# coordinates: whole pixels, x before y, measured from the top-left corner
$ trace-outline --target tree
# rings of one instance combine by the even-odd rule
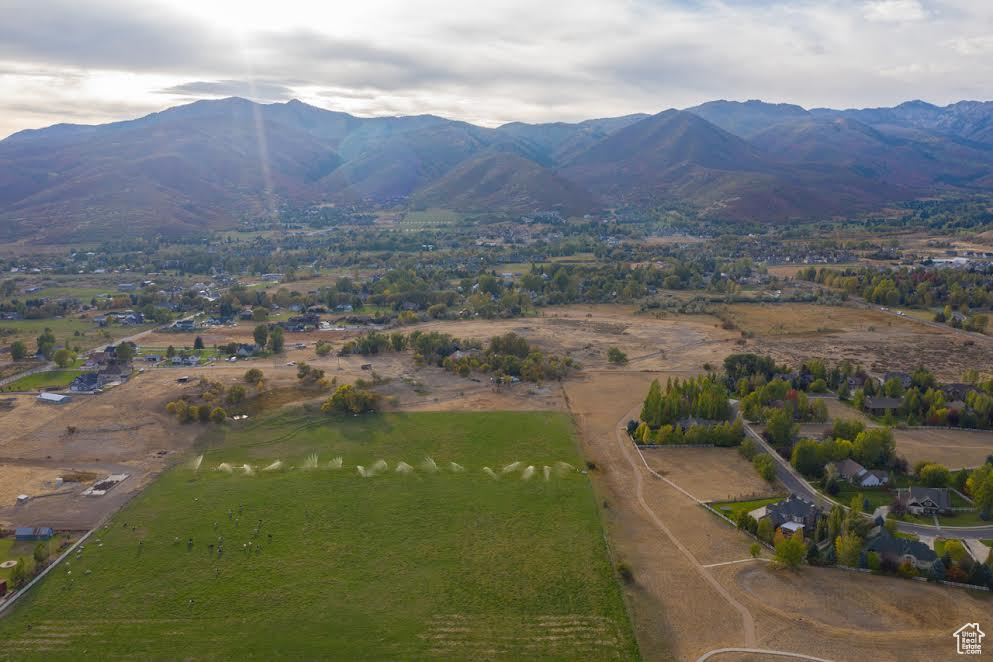
[[[284,333],[282,327],[275,326],[270,333],[269,340],[269,348],[272,352],[277,354],[282,352],[284,348]]]
[[[757,446],[753,439],[749,438],[745,438],[739,446],[739,451],[744,458],[748,460],[752,460],[758,452]]]
[[[268,326],[264,324],[257,325],[253,331],[253,337],[256,345],[260,347],[265,347],[269,333]]]
[[[11,344],[10,349],[11,356],[13,360],[18,361],[23,360],[27,354],[27,347],[23,341],[17,340]]]
[[[951,479],[951,474],[948,468],[942,465],[934,463],[924,465],[920,470],[918,474],[921,481],[925,486],[940,488],[948,486]]]
[[[661,407],[662,403],[661,388],[657,378],[651,382],[648,394],[645,399],[641,413],[641,420],[645,422],[649,427],[656,428],[660,427],[661,423]]]
[[[987,518],[993,515],[993,464],[987,463],[973,471],[966,483],[966,488],[972,497],[973,501],[981,516],[985,515]]]
[[[56,341],[51,329],[46,327],[41,335],[37,336],[37,351],[48,360],[50,360],[54,351]]]
[[[234,384],[228,390],[225,399],[228,404],[237,404],[241,402],[246,398],[247,394],[245,387],[239,384]]]
[[[775,479],[775,462],[772,457],[767,454],[759,454],[754,457],[753,461],[753,465],[760,476],[766,481],[771,482]]]
[[[374,410],[378,403],[379,397],[376,393],[363,389],[357,389],[354,385],[346,384],[338,387],[332,396],[325,401],[321,407],[322,412],[327,413],[335,412],[356,414]]]
[[[798,430],[798,426],[793,423],[792,419],[786,411],[782,409],[776,409],[768,419],[766,429],[766,434],[772,444],[779,446],[785,446],[791,443]]]
[[[761,546],[758,542],[753,542],[750,546],[749,550],[752,558],[758,558],[761,553]]]
[[[20,588],[27,580],[27,571],[23,559],[19,558],[17,562],[12,569],[10,575],[11,584],[12,588]]]
[[[857,567],[859,562],[862,546],[862,539],[857,535],[846,533],[836,538],[835,545],[835,553],[838,564],[853,567]]]
[[[867,467],[883,467],[893,455],[894,443],[892,432],[888,427],[873,428],[862,431],[856,437],[853,444],[853,456],[855,460]]]
[[[967,553],[963,544],[960,540],[952,539],[945,542],[945,553],[956,563],[960,563]]]
[[[259,322],[264,321],[268,318],[268,310],[263,307],[255,307],[252,311],[252,317],[253,321]]]
[[[227,417],[226,411],[220,407],[214,407],[210,412],[209,418],[211,422],[219,424],[224,422]]]
[[[72,352],[64,348],[54,351],[53,359],[59,368],[66,368],[73,362],[74,358]]]
[[[814,440],[808,439],[804,439],[797,442],[793,449],[791,456],[791,463],[795,469],[806,476],[818,476],[823,472],[824,462],[821,451],[821,444]]]
[[[196,415],[199,422],[204,423],[210,421],[211,417],[212,410],[209,404],[203,404],[196,407]]]
[[[204,343],[202,337],[198,335],[195,339],[193,346],[193,350],[202,350],[205,348]]]
[[[171,358],[175,356],[176,354],[176,350],[174,346],[173,345],[169,345],[166,350],[166,356],[167,358]]]
[[[607,353],[608,362],[615,365],[623,365],[628,362],[628,358],[626,354],[617,347],[609,347]]]
[[[799,567],[803,562],[806,552],[806,548],[803,541],[802,536],[797,533],[789,538],[784,538],[777,542],[775,546],[774,561],[782,567],[793,568]]]
[[[327,356],[331,352],[332,346],[331,344],[323,341],[318,341],[315,349],[317,356],[322,357]]]
[[[129,363],[134,357],[136,353],[136,346],[130,342],[121,342],[115,349],[115,356],[117,361],[121,363]]]
[[[257,385],[263,380],[264,376],[261,370],[257,368],[250,368],[244,375],[244,381],[249,384],[253,385]]]
[[[39,542],[35,547],[33,553],[33,557],[37,565],[43,564],[49,557],[49,550],[48,545],[43,542]]]
[[[760,539],[767,543],[771,543],[773,536],[773,529],[771,519],[766,517],[760,520],[757,527],[756,534]]]

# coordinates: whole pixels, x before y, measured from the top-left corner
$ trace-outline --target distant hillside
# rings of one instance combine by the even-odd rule
[[[941,108],[915,100],[892,108],[852,110],[806,109],[782,103],[714,101],[683,111],[548,124],[511,123],[492,130],[435,116],[362,118],[294,102],[264,105],[233,98],[192,103],[129,121],[96,126],[65,125],[20,132],[0,142],[0,239],[62,242],[142,234],[182,235],[235,226],[244,218],[267,214],[285,204],[299,206],[325,202],[433,205],[460,209],[526,212],[553,208],[578,215],[616,204],[678,204],[712,217],[766,221],[821,218],[861,212],[902,200],[944,193],[988,192],[993,178],[993,103],[965,101]]]
[[[593,210],[597,205],[595,199],[588,191],[530,160],[512,153],[487,153],[469,160],[459,165],[436,182],[417,192],[412,199],[415,204],[426,206],[444,206],[463,211],[476,211],[503,209],[524,213],[551,210],[559,211],[563,216],[580,215]]]

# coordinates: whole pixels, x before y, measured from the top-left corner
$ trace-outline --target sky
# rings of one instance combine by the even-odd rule
[[[131,118],[198,99],[241,96],[269,103],[296,98],[316,106],[366,116],[431,113],[493,127],[507,121],[568,121],[687,107],[713,99],[756,100],[841,108],[888,106],[916,98],[942,105],[963,99],[993,100],[993,0],[505,0],[501,2],[453,0],[266,1],[242,0],[0,0],[0,136],[62,122],[97,123]]]

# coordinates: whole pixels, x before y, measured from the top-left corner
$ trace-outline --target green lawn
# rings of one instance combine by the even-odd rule
[[[12,392],[43,390],[49,388],[61,389],[67,388],[72,381],[84,371],[80,370],[65,369],[41,372],[21,378],[3,387],[2,390]]]
[[[871,489],[857,487],[844,481],[839,481],[840,490],[837,495],[830,497],[846,506],[850,505],[853,497],[860,495],[869,501],[869,509],[863,509],[863,512],[871,514],[878,506],[888,506],[892,501],[894,493],[886,490],[877,488]]]
[[[980,518],[978,511],[968,511],[966,512],[958,512],[953,514],[939,515],[938,519],[941,526],[956,527],[986,526],[991,523]],[[934,525],[934,518],[931,516],[918,516],[908,513],[903,517],[903,521],[914,523],[929,525]]]
[[[784,497],[774,497],[747,501],[716,502],[709,505],[735,522],[738,515],[742,512],[749,512],[757,508],[782,501]]]
[[[545,413],[425,413],[329,418],[295,409],[260,421],[249,427],[211,429],[200,473],[187,462],[166,473],[89,540],[80,559],[54,572],[0,624],[4,653],[23,659],[80,659],[99,651],[100,659],[550,659],[636,659],[638,655],[616,577],[608,559],[596,501],[587,477],[574,470],[544,480],[542,467],[561,461],[582,466],[569,417]],[[220,462],[265,466],[278,459],[297,468],[246,475],[215,470]],[[355,465],[370,467],[381,458],[390,468],[375,477],[361,478]],[[517,460],[523,465],[495,481],[482,468],[499,469]],[[401,459],[416,467],[410,475],[393,471]],[[319,469],[301,468],[311,452],[319,456]],[[438,473],[421,468],[426,456],[437,461]],[[206,548],[223,537],[224,557]],[[326,468],[334,456],[343,457],[344,469]],[[524,464],[538,468],[530,480],[522,480]],[[461,473],[448,467],[454,460],[465,467]]]
[[[33,554],[38,542],[17,542],[12,535],[0,539],[0,562],[20,559],[24,561],[26,569],[29,573],[33,571],[36,564]],[[60,543],[65,539],[61,536],[56,536],[46,542],[50,555],[53,559],[57,554]],[[0,568],[0,580],[9,579],[13,569]]]

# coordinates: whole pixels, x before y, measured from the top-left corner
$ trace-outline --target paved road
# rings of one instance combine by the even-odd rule
[[[776,477],[785,485],[788,490],[814,503],[826,508],[842,504],[819,493],[809,482],[796,472],[790,463],[783,458],[767,443],[765,439],[746,423],[744,427],[748,435],[768,454],[775,460]],[[898,521],[897,526],[898,530],[905,533],[912,533],[921,536],[932,536],[939,535],[985,539],[993,539],[993,524],[976,527],[960,527],[927,525]]]

